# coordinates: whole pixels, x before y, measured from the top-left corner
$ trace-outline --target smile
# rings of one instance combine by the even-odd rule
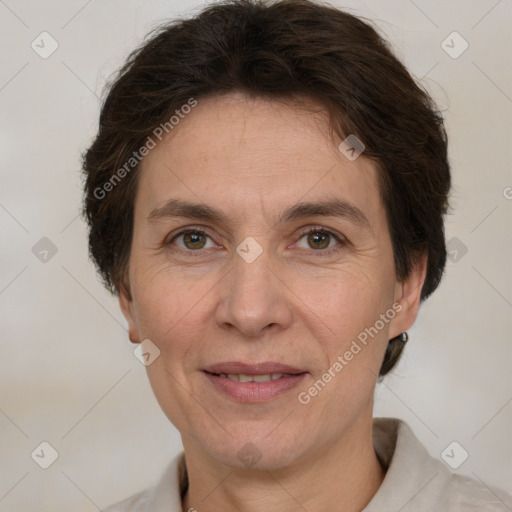
[[[211,384],[215,393],[239,402],[250,403],[266,402],[286,393],[296,387],[308,375],[307,371],[295,374],[276,373],[256,374],[250,375],[242,373],[215,373],[204,371],[204,374]]]

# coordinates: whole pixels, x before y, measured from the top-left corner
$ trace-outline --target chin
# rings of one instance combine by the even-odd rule
[[[265,428],[263,432],[258,431],[251,435],[245,431],[239,435],[223,436],[222,441],[217,442],[213,445],[209,442],[210,446],[204,448],[214,460],[230,467],[240,469],[244,468],[265,471],[281,469],[291,465],[303,456],[307,449],[303,433],[299,433],[299,428],[295,434],[289,432],[282,432],[280,436],[277,432],[269,434],[276,425],[271,428]]]

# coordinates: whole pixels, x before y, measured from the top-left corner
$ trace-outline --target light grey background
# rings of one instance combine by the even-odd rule
[[[142,365],[134,356],[116,300],[103,290],[87,257],[86,227],[78,215],[81,200],[80,155],[95,133],[103,84],[150,29],[163,20],[204,5],[198,1],[91,0],[51,1],[0,0],[0,37],[3,61],[0,68],[1,162],[0,217],[2,251],[0,259],[0,511],[94,511],[155,483],[170,458],[182,447],[179,435],[157,406]],[[447,234],[453,250],[441,288],[423,305],[404,357],[397,370],[377,387],[375,416],[403,417],[432,454],[438,456],[454,440],[470,454],[458,471],[512,492],[512,287],[511,256],[512,247],[511,96],[511,0],[449,1],[370,0],[331,2],[375,21],[415,77],[421,80],[445,111],[453,170],[453,212],[447,219]],[[45,471],[35,463],[30,454],[45,440],[58,452],[58,459]],[[456,30],[470,46],[458,59],[447,54],[440,44]],[[43,47],[39,34],[45,30],[58,42],[58,49],[45,60],[30,47],[33,41]],[[45,236],[58,248],[54,256],[45,253],[31,248]],[[464,47],[457,35],[446,40],[452,54]]]

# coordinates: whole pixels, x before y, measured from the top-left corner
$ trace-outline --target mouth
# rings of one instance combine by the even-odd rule
[[[306,376],[308,372],[304,370],[277,362],[269,362],[254,364],[249,364],[238,362],[228,362],[213,365],[202,371],[213,385],[215,391],[238,402],[262,402],[270,400],[296,387]]]
[[[285,377],[290,377],[291,374],[276,373],[266,374],[246,375],[248,374],[237,374],[229,373],[231,374],[222,373],[218,374],[207,372],[215,376],[223,378],[227,378],[233,381],[240,382],[268,382],[272,380],[276,380]]]

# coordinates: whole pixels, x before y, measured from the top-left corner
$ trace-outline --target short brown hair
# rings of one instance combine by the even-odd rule
[[[160,27],[138,48],[134,50],[107,89],[108,93],[101,109],[98,135],[82,157],[85,182],[84,213],[88,223],[90,253],[107,288],[116,293],[123,289],[129,292],[127,273],[132,235],[134,202],[137,184],[137,161],[130,161],[155,129],[191,100],[238,91],[254,97],[290,100],[307,97],[324,106],[329,115],[329,128],[343,139],[352,134],[365,144],[364,155],[376,163],[379,173],[379,183],[392,240],[396,275],[401,280],[408,276],[418,255],[427,253],[427,272],[421,295],[422,301],[435,290],[441,280],[446,260],[443,217],[447,210],[450,185],[450,169],[447,157],[447,139],[442,117],[427,92],[420,87],[392,52],[385,41],[368,22],[328,5],[306,0],[286,0],[271,2],[260,0],[226,0],[209,5],[194,17],[171,21]],[[389,348],[381,370],[381,376],[392,368],[400,356],[401,343]]]

